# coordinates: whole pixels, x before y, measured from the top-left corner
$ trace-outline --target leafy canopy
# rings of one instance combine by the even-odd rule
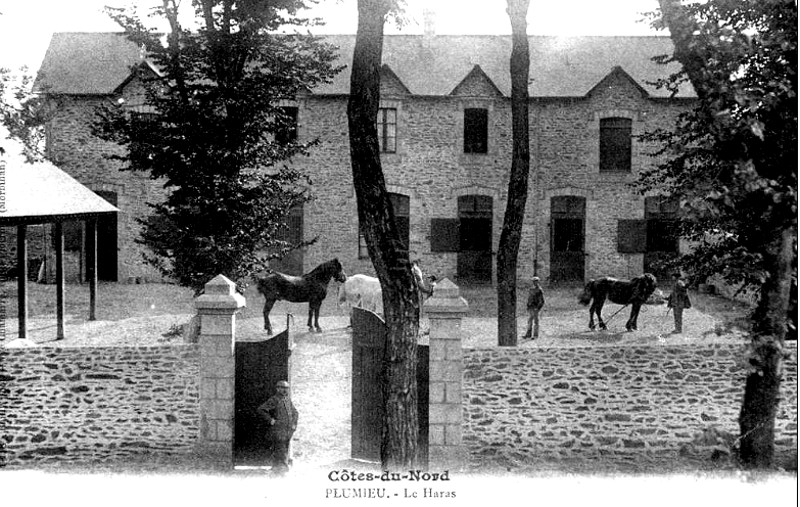
[[[165,0],[152,14],[169,20],[170,30],[162,45],[162,35],[147,27],[135,13],[120,9],[108,9],[108,13],[123,27],[129,40],[146,48],[146,56],[135,70],[143,88],[140,98],[104,107],[96,124],[96,135],[129,148],[123,158],[126,170],[148,172],[151,178],[163,180],[167,195],[165,201],[153,204],[153,214],[139,222],[144,226],[139,241],[152,251],[145,259],[180,284],[199,290],[209,279],[221,273],[238,282],[264,268],[269,259],[302,245],[291,245],[279,239],[290,207],[310,200],[310,178],[290,166],[291,157],[306,155],[315,142],[300,142],[295,135],[294,119],[280,103],[331,79],[339,69],[334,66],[334,48],[309,34],[275,34],[282,25],[308,26],[308,21],[296,15],[305,4],[302,0],[261,1],[195,0],[193,4],[200,29],[191,31],[180,26],[176,2]]]
[[[753,289],[759,289],[770,274],[764,260],[768,241],[782,229],[797,227],[797,7],[794,1],[711,0],[686,6],[694,23],[683,28],[690,30],[692,57],[703,64],[702,82],[697,84],[699,100],[693,109],[681,115],[673,131],[658,130],[645,135],[643,139],[661,142],[663,147],[656,155],[664,158],[664,162],[641,175],[638,186],[643,192],[659,189],[681,201],[683,214],[682,234],[693,242],[693,250],[681,259],[682,266],[700,282],[712,274],[721,274],[730,283]],[[658,83],[673,90],[688,78],[685,70]],[[662,63],[677,61],[675,54],[657,58]]]

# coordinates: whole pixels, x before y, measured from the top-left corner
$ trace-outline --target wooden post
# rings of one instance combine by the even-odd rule
[[[92,321],[96,320],[96,296],[98,279],[97,274],[97,218],[91,218],[86,221],[86,259],[87,265],[86,270],[89,287],[89,320]]]
[[[27,225],[18,225],[17,230],[17,246],[18,282],[18,336],[21,340],[27,337],[27,312],[28,308],[27,293],[27,240],[26,236],[27,230]]]
[[[57,299],[57,333],[56,340],[64,340],[64,315],[65,311],[64,302],[64,267],[63,228],[61,222],[56,222],[55,227],[56,273]]]

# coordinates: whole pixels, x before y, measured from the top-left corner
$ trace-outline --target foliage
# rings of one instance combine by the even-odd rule
[[[705,82],[696,87],[700,99],[695,108],[681,115],[674,130],[652,132],[643,136],[643,140],[660,142],[664,148],[654,155],[666,157],[665,163],[642,174],[638,185],[642,192],[662,188],[666,194],[680,198],[683,214],[681,234],[693,242],[693,250],[681,258],[682,266],[700,283],[713,274],[721,274],[729,283],[758,290],[770,274],[764,260],[766,223],[771,228],[796,228],[797,204],[797,8],[795,2],[775,1],[714,0],[686,5],[687,13],[700,29],[693,38],[694,57],[702,61]],[[685,70],[657,83],[674,91],[689,77]],[[661,63],[677,61],[678,55],[658,57]],[[659,17],[654,25],[664,27]]]
[[[305,155],[315,142],[302,142],[292,135],[292,120],[279,105],[282,99],[294,99],[299,93],[331,79],[339,69],[333,67],[334,49],[309,34],[275,34],[275,30],[285,25],[306,26],[308,21],[297,16],[305,0],[258,1],[198,0],[193,2],[201,28],[194,32],[181,27],[175,1],[165,0],[152,14],[169,20],[170,30],[163,45],[159,34],[146,27],[135,12],[108,8],[108,14],[124,28],[128,39],[147,48],[147,56],[135,70],[145,89],[139,103],[103,107],[95,126],[95,135],[129,148],[123,158],[126,170],[147,172],[151,178],[163,181],[168,194],[165,201],[152,205],[153,214],[144,220],[140,241],[152,251],[146,260],[182,285],[199,290],[209,279],[221,273],[239,282],[265,267],[268,260],[307,243],[292,246],[279,238],[290,207],[309,200],[311,179],[290,166],[292,157]]]
[[[22,66],[17,73],[5,68],[0,68],[0,125],[7,131],[8,137],[15,139],[20,142],[23,154],[30,163],[43,158],[44,131],[43,126],[47,116],[47,110],[42,107],[43,99],[38,95],[32,92],[33,77],[28,74],[28,69]],[[6,150],[0,144],[0,155]]]

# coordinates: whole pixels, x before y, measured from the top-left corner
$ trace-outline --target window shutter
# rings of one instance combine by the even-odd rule
[[[647,221],[639,219],[635,220],[618,220],[618,252],[623,253],[642,253],[646,252],[647,238],[646,232],[647,228]]]
[[[459,240],[460,236],[459,227],[459,219],[433,218],[431,221],[431,230],[430,243],[432,252],[459,252]]]

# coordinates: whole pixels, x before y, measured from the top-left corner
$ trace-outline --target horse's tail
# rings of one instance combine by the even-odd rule
[[[583,291],[580,296],[578,300],[580,304],[585,305],[583,306],[589,305],[594,295],[594,291],[595,281],[590,279],[585,286]]]

